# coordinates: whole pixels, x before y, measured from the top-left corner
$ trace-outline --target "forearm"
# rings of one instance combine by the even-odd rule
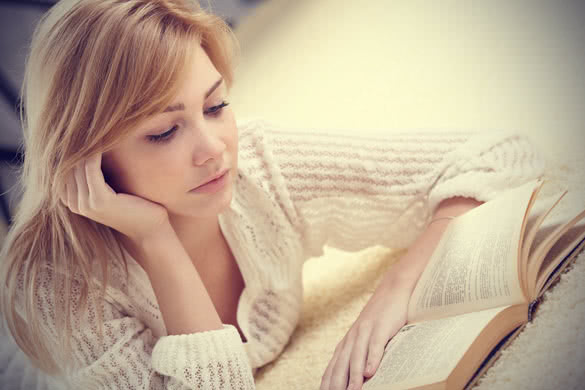
[[[436,221],[428,226],[424,232],[418,237],[398,263],[391,268],[384,278],[381,284],[381,288],[399,289],[410,294],[429,260],[443,233],[451,221],[450,219],[442,219]],[[483,203],[472,198],[458,197],[454,197],[445,200],[440,203],[435,212],[432,219],[448,216],[458,216]]]
[[[155,239],[142,244],[140,251],[141,261],[150,279],[167,331],[168,335],[187,334],[222,328],[222,322],[202,281],[200,276],[183,246],[171,227],[171,231],[162,234]]]

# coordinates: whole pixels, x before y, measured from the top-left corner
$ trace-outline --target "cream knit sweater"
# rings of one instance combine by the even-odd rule
[[[248,119],[238,121],[239,135],[238,175],[230,208],[219,215],[220,226],[241,270],[246,285],[237,307],[237,320],[248,342],[243,343],[236,329],[229,324],[220,330],[192,334],[167,336],[164,323],[147,275],[130,256],[130,279],[114,278],[107,290],[105,334],[105,344],[97,343],[94,308],[82,314],[74,329],[75,368],[64,378],[50,379],[58,389],[67,385],[77,389],[253,389],[255,369],[277,358],[285,347],[298,321],[303,297],[301,272],[305,259],[322,255],[324,245],[354,252],[377,244],[392,248],[406,248],[425,229],[428,218],[441,200],[454,196],[467,196],[486,202],[504,190],[521,184],[544,174],[544,161],[527,138],[514,133],[407,132],[376,136],[285,128],[265,120]],[[37,297],[48,335],[59,337],[54,325],[52,294],[48,288]],[[44,286],[50,286],[51,274],[46,273]],[[4,347],[4,362],[9,349]]]

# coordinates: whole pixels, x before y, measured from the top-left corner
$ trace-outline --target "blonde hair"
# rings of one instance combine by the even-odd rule
[[[103,300],[109,267],[122,266],[127,274],[127,265],[121,245],[110,228],[70,212],[59,200],[57,195],[66,177],[77,162],[95,153],[108,151],[143,120],[170,104],[177,92],[196,43],[201,45],[230,89],[233,82],[235,61],[239,53],[238,43],[231,29],[221,18],[203,10],[195,0],[61,0],[43,16],[35,30],[25,66],[25,76],[21,91],[23,105],[20,109],[20,118],[23,126],[25,159],[20,175],[22,192],[12,225],[0,253],[1,313],[14,339],[37,367],[50,374],[62,373],[58,359],[71,356],[72,314],[85,307],[89,298]],[[35,305],[42,271],[52,275],[55,307],[54,315],[61,345],[48,338]],[[65,354],[58,358],[54,348]],[[96,275],[96,263],[100,272]]]

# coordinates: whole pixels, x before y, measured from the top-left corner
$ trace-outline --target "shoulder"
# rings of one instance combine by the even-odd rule
[[[266,135],[274,125],[265,120],[260,118],[246,118],[237,121],[238,131],[238,165],[241,174],[250,179],[256,184],[268,190],[275,184],[275,179],[278,179],[278,174],[274,170],[274,162],[272,158],[271,144]]]
[[[249,211],[253,209],[262,210],[264,215],[276,211],[280,214],[284,214],[287,220],[295,226],[298,222],[297,212],[293,204],[281,169],[274,157],[273,131],[280,129],[279,124],[260,118],[246,118],[237,121],[239,134],[238,157],[238,176],[237,191],[240,201],[246,204]]]
[[[267,125],[267,121],[260,117],[246,117],[242,118],[238,118],[236,121],[236,125],[238,129],[239,135],[239,139],[242,140],[242,138],[246,139],[250,137],[254,137],[263,132]]]

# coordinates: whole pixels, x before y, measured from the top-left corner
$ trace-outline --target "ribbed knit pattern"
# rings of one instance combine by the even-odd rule
[[[286,128],[266,121],[256,120],[251,126],[260,129],[262,140],[271,151],[264,157],[270,165],[279,166],[283,179],[272,179],[285,187],[294,205],[307,227],[303,244],[311,256],[321,256],[323,244],[344,250],[355,251],[375,245],[383,245],[394,248],[406,248],[425,227],[441,200],[454,196],[464,196],[487,202],[502,191],[544,174],[544,160],[525,136],[511,132],[495,132],[488,134],[458,131],[437,133],[428,131],[393,133],[382,135],[347,134],[338,130]]]
[[[226,324],[223,329],[193,334],[168,336],[152,287],[144,270],[130,257],[130,280],[124,280],[115,273],[108,288],[107,301],[103,302],[106,338],[103,344],[98,341],[94,307],[79,315],[74,327],[74,369],[61,381],[79,389],[250,389],[254,387],[252,371],[276,358],[286,345],[299,319],[302,303],[302,265],[305,260],[323,254],[324,244],[352,252],[376,245],[405,249],[423,231],[430,216],[441,200],[454,196],[467,196],[486,202],[502,191],[541,176],[544,172],[544,161],[525,137],[511,132],[498,132],[487,135],[469,132],[408,132],[383,135],[340,134],[334,130],[286,128],[261,119],[247,119],[238,121],[239,135],[238,171],[231,206],[219,215],[220,226],[242,272],[245,284],[237,309],[237,321],[248,342],[243,344],[235,327]],[[50,280],[51,274],[46,272],[36,298],[47,333],[56,340],[60,335],[54,327],[53,297]],[[6,344],[1,349],[13,353],[14,348]]]
[[[253,380],[251,371],[247,363],[245,352],[240,346],[241,342],[238,332],[232,325],[224,325],[224,331],[203,332],[191,335],[175,335],[163,337],[156,344],[152,352],[152,362],[154,370],[171,378],[178,378],[186,386],[201,389],[244,389],[253,387]],[[177,362],[191,363],[187,367],[183,364],[177,364]],[[248,371],[250,375],[241,375]]]

